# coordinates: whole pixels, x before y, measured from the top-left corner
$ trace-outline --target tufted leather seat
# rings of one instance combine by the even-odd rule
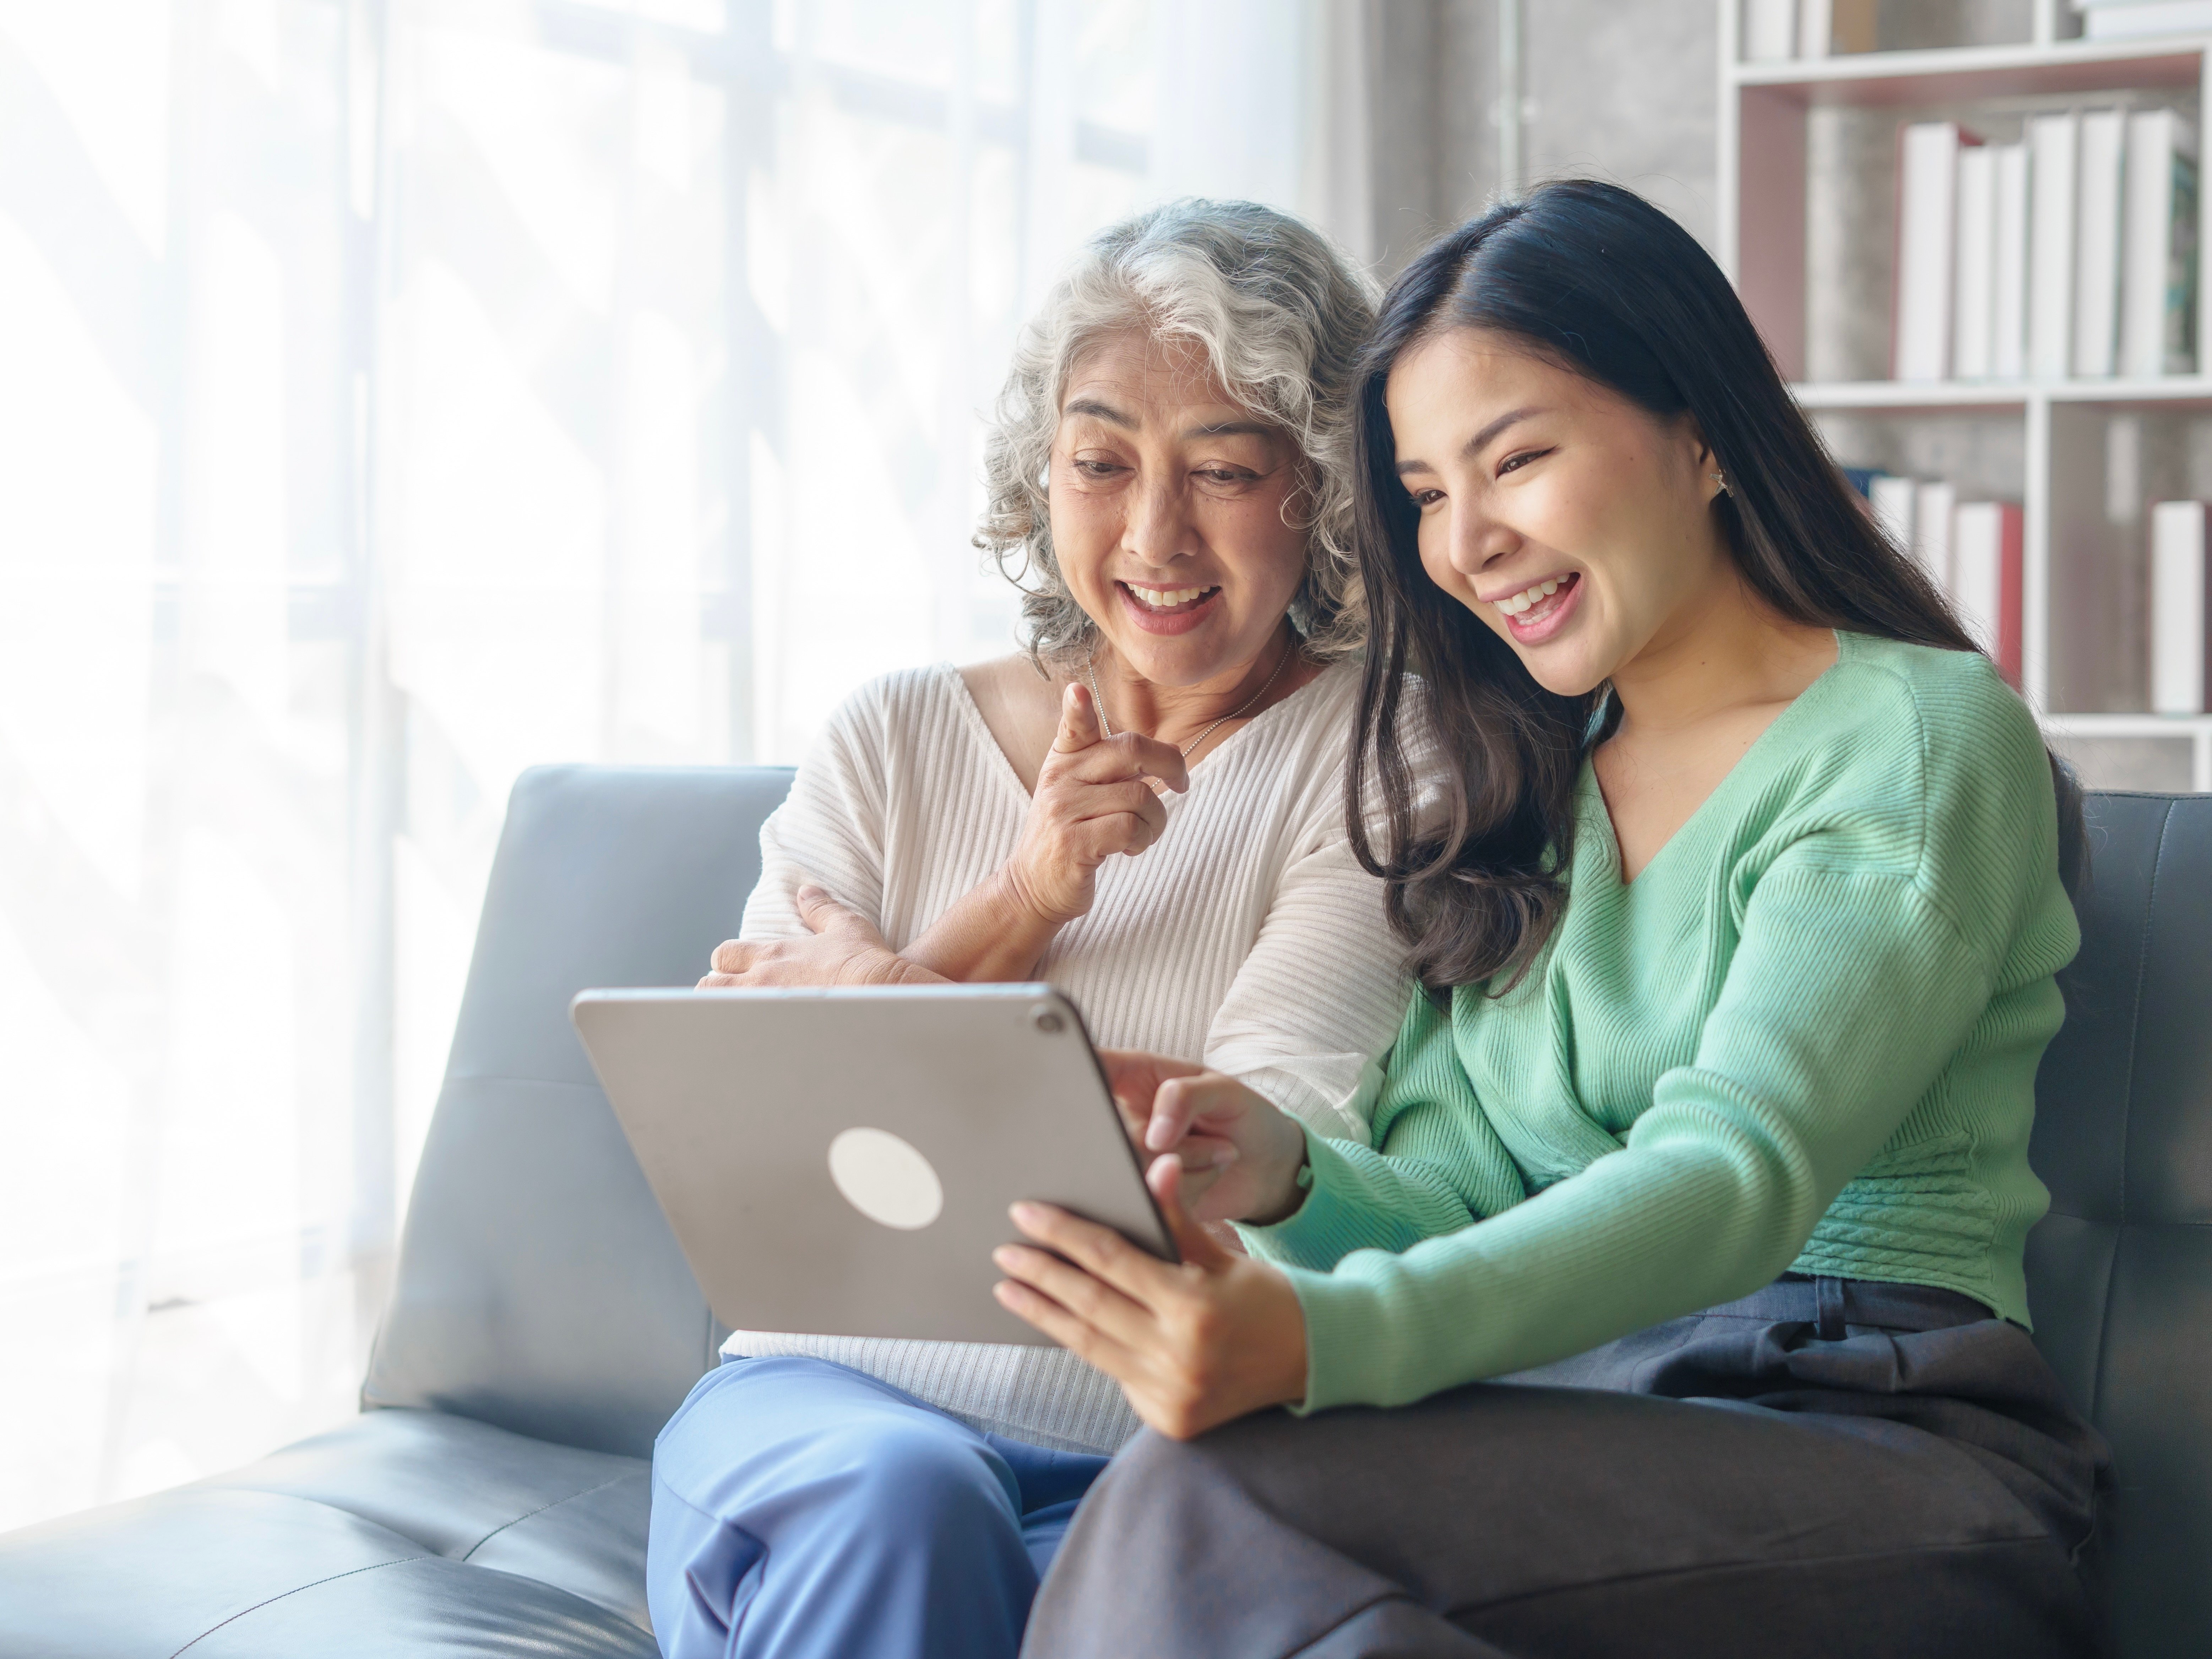
[[[359,1419],[230,1474],[0,1538],[0,1656],[6,1659],[354,1659],[497,1654],[653,1656],[641,1586],[649,1449],[654,1431],[712,1358],[720,1338],[566,1024],[568,998],[584,985],[685,983],[739,911],[757,872],[757,826],[787,787],[785,773],[568,767],[531,772],[518,782],[494,872],[445,1086],[416,1183],[392,1307],[372,1361]],[[2069,1017],[2040,1074],[2034,1158],[2055,1203],[2029,1244],[2039,1341],[2115,1445],[2123,1480],[2108,1563],[2123,1659],[2195,1659],[2212,1644],[2212,797],[2092,796],[2093,882],[2079,900],[2086,943],[2063,981]]]

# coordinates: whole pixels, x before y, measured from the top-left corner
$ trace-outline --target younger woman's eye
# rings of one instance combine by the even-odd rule
[[[1422,489],[1409,492],[1413,501],[1418,508],[1425,508],[1443,499],[1443,491],[1433,489]]]
[[[1516,470],[1552,452],[1547,449],[1521,452],[1509,457],[1499,465],[1498,477]]]

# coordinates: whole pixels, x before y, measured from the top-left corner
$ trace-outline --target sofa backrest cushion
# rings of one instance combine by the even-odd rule
[[[2195,1659],[2212,1646],[2212,798],[2109,793],[2088,799],[2090,881],[2076,899],[2084,944],[2062,980],[2068,1015],[2040,1069],[2031,1163],[2052,1192],[2052,1209],[2029,1239],[2027,1267],[2037,1340],[2078,1403],[2112,1443],[2121,1491],[2106,1526],[2106,1565],[2115,1636],[2123,1659]]]
[[[733,934],[758,870],[758,827],[787,792],[790,773],[777,769],[568,767],[532,769],[517,781],[494,864],[446,1077],[417,1169],[392,1297],[363,1389],[363,1405],[438,1408],[567,1445],[640,1455],[713,1357],[721,1336],[618,1128],[568,1018],[570,997],[586,987],[690,985],[703,972],[713,945]]]

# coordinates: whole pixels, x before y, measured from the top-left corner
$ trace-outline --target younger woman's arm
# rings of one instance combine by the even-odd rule
[[[1429,1238],[1449,1234],[1520,1204],[1527,1195],[1517,1167],[1494,1131],[1456,1057],[1450,1012],[1417,990],[1387,1055],[1367,1067],[1364,1091],[1375,1146],[1329,1142],[1309,1133],[1304,1153],[1311,1193],[1290,1197],[1297,1213],[1276,1225],[1241,1228],[1249,1248],[1266,1260],[1326,1272],[1354,1249],[1403,1251]]]
[[[1816,839],[1783,855],[1755,887],[1726,982],[1692,1063],[1664,1074],[1620,1151],[1478,1225],[1448,1229],[1442,1210],[1418,1201],[1428,1182],[1420,1154],[1469,1135],[1468,1102],[1440,1091],[1409,1104],[1389,1125],[1382,1153],[1310,1139],[1311,1193],[1285,1223],[1246,1232],[1255,1255],[1284,1266],[1297,1291],[1310,1340],[1306,1410],[1343,1403],[1402,1404],[1461,1383],[1561,1358],[1648,1324],[1747,1293],[1787,1268],[1839,1189],[1886,1141],[1965,1040],[1992,994],[1991,963],[1909,877],[1824,868]],[[1407,1248],[1389,1237],[1410,1225],[1431,1235]]]
[[[1389,1046],[1413,987],[1404,968],[1405,948],[1390,930],[1384,910],[1382,883],[1359,866],[1340,830],[1340,815],[1331,809],[1322,831],[1285,860],[1258,934],[1209,1024],[1203,1054],[1206,1067],[1239,1080],[1319,1134],[1367,1143],[1376,1071],[1371,1060]]]

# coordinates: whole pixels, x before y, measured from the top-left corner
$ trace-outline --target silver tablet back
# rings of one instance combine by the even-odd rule
[[[629,1143],[716,1316],[738,1329],[1049,1345],[1047,1338],[996,1304],[991,1249],[1016,1237],[1007,1206],[1022,1198],[1048,1200],[1111,1226],[1158,1256],[1176,1258],[1075,1008],[1050,986],[1030,984],[779,991],[586,990],[572,1004],[572,1017]]]

